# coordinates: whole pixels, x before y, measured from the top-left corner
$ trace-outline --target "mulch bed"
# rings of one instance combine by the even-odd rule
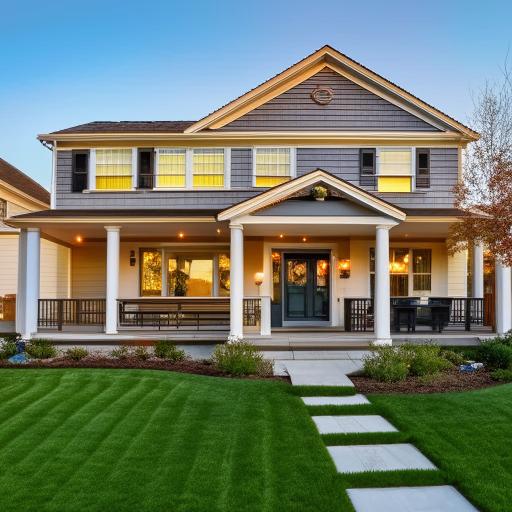
[[[188,359],[177,362],[173,362],[162,359],[149,359],[145,361],[135,357],[130,357],[119,359],[97,356],[89,356],[78,361],[71,360],[63,357],[53,359],[41,360],[32,360],[25,364],[13,364],[5,360],[0,360],[0,368],[14,368],[18,369],[35,368],[92,368],[115,369],[147,369],[169,371],[227,378],[234,378],[233,376],[219,370],[211,363],[205,360],[203,361]],[[255,380],[269,380],[290,382],[289,377],[269,376],[261,376],[249,375],[236,378],[241,378]]]
[[[408,394],[417,393],[438,393],[447,392],[468,391],[498,385],[499,383],[491,378],[490,372],[482,369],[472,373],[462,373],[454,369],[429,378],[413,377],[409,377],[404,381],[393,383],[380,382],[364,376],[350,376],[358,392],[365,393],[404,393]]]

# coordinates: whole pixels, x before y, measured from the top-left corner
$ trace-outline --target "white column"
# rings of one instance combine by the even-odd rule
[[[496,303],[496,332],[499,334],[503,334],[512,329],[512,291],[511,268],[503,265],[500,262],[496,261],[495,277]]]
[[[244,281],[243,226],[238,224],[230,224],[230,234],[231,238],[230,245],[230,335],[243,337],[243,313]]]
[[[484,254],[483,245],[480,243],[475,243],[473,249],[472,274],[472,296],[475,298],[484,298]]]
[[[25,314],[26,304],[26,273],[27,269],[26,265],[27,257],[27,229],[21,229],[20,231],[18,243],[18,268],[17,285],[16,308],[16,333],[26,334]]]
[[[390,332],[390,286],[389,263],[389,232],[390,226],[382,225],[377,225],[376,230],[375,271],[374,313],[375,337],[375,344],[380,345],[391,345],[392,342]]]
[[[37,320],[39,305],[39,290],[41,250],[41,237],[39,232],[39,228],[28,228],[27,231],[25,273],[25,301],[24,328],[21,333],[25,339],[29,337],[37,332]]]
[[[106,334],[116,334],[118,321],[118,308],[117,303],[119,287],[119,270],[120,248],[120,228],[117,226],[106,226],[107,236],[107,253],[106,276],[106,319],[105,330]]]

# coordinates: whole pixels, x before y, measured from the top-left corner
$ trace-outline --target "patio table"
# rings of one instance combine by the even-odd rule
[[[396,332],[400,332],[400,319],[403,315],[407,317],[407,331],[415,332],[417,317],[417,312],[419,308],[428,309],[430,310],[432,325],[432,330],[438,330],[438,332],[442,332],[446,320],[449,319],[450,309],[450,305],[446,304],[430,304],[413,303],[409,304],[396,304],[392,305],[393,317],[393,327]]]

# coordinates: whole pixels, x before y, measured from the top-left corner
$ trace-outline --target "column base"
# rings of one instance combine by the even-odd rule
[[[373,341],[373,345],[378,346],[392,346],[392,339],[390,338],[379,338],[381,339],[376,339]]]
[[[118,334],[118,331],[116,330],[104,330],[105,334],[110,335],[114,335]]]

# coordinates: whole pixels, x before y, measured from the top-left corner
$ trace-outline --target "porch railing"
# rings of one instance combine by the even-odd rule
[[[38,304],[38,326],[44,328],[57,328],[60,332],[65,325],[88,326],[104,325],[105,321],[105,316],[106,302],[104,298],[96,299],[39,299]]]
[[[487,299],[477,298],[437,298],[431,297],[429,301],[444,302],[449,306],[449,319],[447,327],[454,326],[462,326],[467,331],[476,326],[491,326],[488,312]],[[346,298],[344,301],[345,330],[353,332],[373,332],[374,328],[374,302],[372,298]],[[428,323],[428,312],[422,312],[420,306],[417,320],[418,324],[424,323]],[[397,298],[395,297],[391,299],[391,305],[395,304],[407,298]]]

